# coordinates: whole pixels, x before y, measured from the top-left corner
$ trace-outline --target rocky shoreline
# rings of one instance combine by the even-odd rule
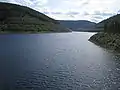
[[[111,50],[120,52],[120,34],[118,33],[110,33],[100,32],[96,34],[91,37],[90,37],[89,41],[94,42],[92,43],[96,43],[95,44],[100,46]]]

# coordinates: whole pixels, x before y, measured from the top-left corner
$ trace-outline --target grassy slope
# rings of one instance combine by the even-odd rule
[[[55,20],[51,18],[50,18],[47,16],[39,12],[27,7],[13,4],[7,3],[0,3],[0,31],[9,32],[22,32],[26,31],[31,32],[41,32],[45,31],[46,33],[46,31],[61,32],[69,31],[69,30],[59,25],[61,24],[57,23],[59,22]]]

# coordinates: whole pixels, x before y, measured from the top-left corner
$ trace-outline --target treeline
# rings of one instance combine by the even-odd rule
[[[104,27],[104,31],[107,32],[116,33],[120,33],[120,23],[117,21],[116,21],[112,20],[114,21],[105,22]]]

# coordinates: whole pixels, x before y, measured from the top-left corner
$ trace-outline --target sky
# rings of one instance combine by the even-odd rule
[[[53,18],[57,20],[88,20],[94,22],[99,22],[109,17],[118,14],[116,13],[120,13],[120,9],[119,4],[120,6],[120,0],[0,0],[0,2],[6,2],[18,4],[25,6],[27,6],[34,9],[47,15],[48,16]]]

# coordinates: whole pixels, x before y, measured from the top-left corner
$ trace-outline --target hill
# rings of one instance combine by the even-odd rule
[[[60,24],[73,30],[74,31],[91,31],[89,32],[94,31],[101,31],[99,29],[95,28],[96,23],[85,20],[80,20],[76,21],[70,20],[59,20]]]
[[[120,14],[116,14],[118,15],[115,15],[111,17],[109,17],[109,18],[102,21],[96,24],[96,27],[99,28],[104,28],[105,23],[108,23],[114,21],[118,21],[120,24]]]
[[[70,30],[60,25],[58,21],[48,17],[48,16],[45,15],[37,11],[25,6],[15,5],[17,4],[3,3],[1,1],[0,6],[0,31],[3,32],[66,32],[70,31]]]
[[[102,47],[112,50],[120,52],[120,14],[118,14],[102,21],[95,26],[99,28],[104,28],[103,32],[98,33],[94,35],[91,37],[90,37],[89,41],[90,41]]]

